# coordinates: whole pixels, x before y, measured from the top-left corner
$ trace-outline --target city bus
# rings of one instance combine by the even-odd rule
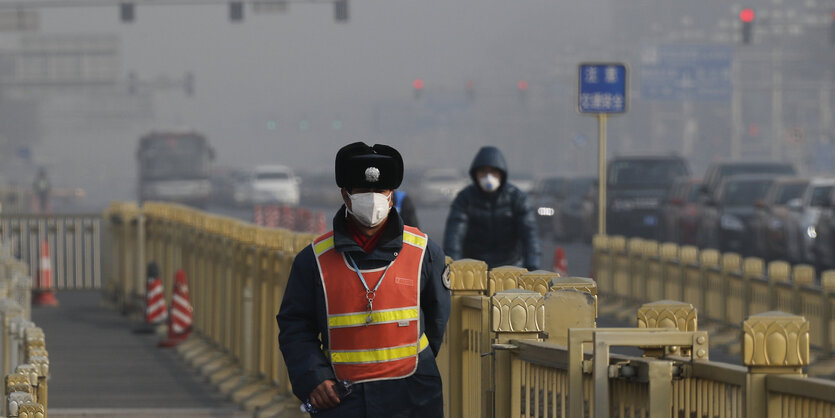
[[[137,151],[138,171],[138,197],[140,202],[149,201],[164,201],[180,203],[202,208],[208,205],[211,194],[210,175],[214,152],[204,135],[194,132],[152,132],[140,138]]]

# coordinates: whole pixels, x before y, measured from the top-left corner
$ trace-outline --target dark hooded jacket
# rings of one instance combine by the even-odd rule
[[[444,242],[444,249],[447,255],[454,259],[471,258],[485,261],[491,268],[504,265],[516,265],[532,270],[539,269],[540,252],[535,215],[526,194],[516,187],[507,182],[507,165],[501,152],[497,148],[488,146],[480,149],[470,166],[470,173],[473,183],[458,193],[452,204],[446,223]],[[477,183],[475,173],[478,168],[485,166],[495,167],[501,171],[501,184],[497,191],[490,193],[483,191]]]
[[[321,411],[314,417],[387,417],[408,418],[443,417],[442,382],[435,358],[440,348],[450,311],[450,295],[441,278],[445,268],[444,255],[439,246],[429,239],[422,265],[420,279],[420,326],[429,341],[429,348],[420,352],[417,369],[413,375],[399,379],[374,381],[356,384],[352,388],[352,393],[335,408]],[[324,291],[312,246],[308,245],[298,254],[293,263],[277,319],[279,330],[279,345],[285,361],[294,393],[300,400],[306,400],[310,393],[324,380],[335,379],[335,374],[322,348],[328,346],[327,318]],[[381,268],[394,260],[402,247],[403,222],[395,209],[390,210],[383,235],[375,248],[368,254],[352,239],[347,229],[344,205],[333,219],[334,247],[337,252],[350,254],[360,269]]]

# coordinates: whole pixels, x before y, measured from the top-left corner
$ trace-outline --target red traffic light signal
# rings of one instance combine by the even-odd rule
[[[517,88],[521,91],[525,91],[527,90],[529,86],[527,81],[523,80],[520,80],[517,84]]]
[[[755,17],[755,13],[753,9],[749,8],[745,8],[740,11],[739,16],[740,21],[744,23],[750,23],[754,21]]]
[[[414,89],[417,90],[422,90],[424,87],[424,81],[421,79],[415,79],[412,84]]]

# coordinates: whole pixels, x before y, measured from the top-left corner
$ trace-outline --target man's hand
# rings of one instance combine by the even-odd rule
[[[337,382],[333,380],[325,380],[316,387],[310,394],[310,401],[313,406],[321,410],[332,408],[338,405],[341,401],[333,387]]]

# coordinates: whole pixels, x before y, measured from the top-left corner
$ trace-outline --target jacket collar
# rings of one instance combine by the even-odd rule
[[[371,252],[366,254],[363,250],[353,239],[347,229],[346,208],[343,204],[333,219],[334,241],[334,247],[337,252],[344,253],[349,253],[357,260],[376,260],[389,262],[396,258],[396,254],[401,251],[403,244],[403,222],[396,210],[392,208],[388,215],[388,221],[382,236],[377,245]]]

